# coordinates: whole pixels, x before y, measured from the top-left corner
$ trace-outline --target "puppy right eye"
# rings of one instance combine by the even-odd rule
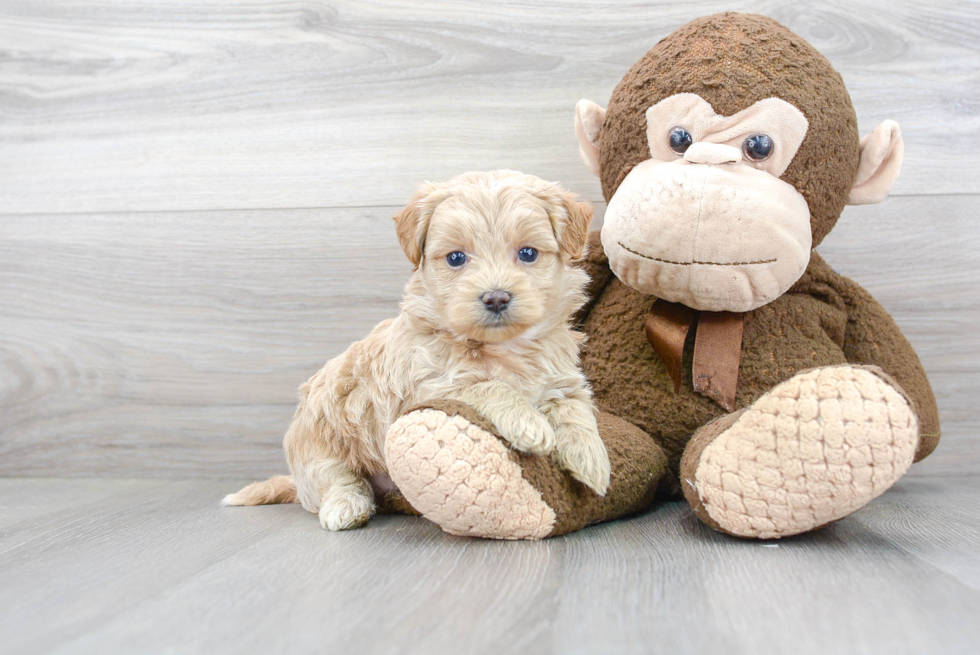
[[[446,258],[447,262],[450,267],[459,267],[466,263],[467,259],[465,253],[458,251],[449,254]]]

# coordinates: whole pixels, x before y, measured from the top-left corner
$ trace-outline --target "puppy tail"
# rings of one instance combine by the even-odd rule
[[[268,504],[293,503],[297,502],[296,487],[293,476],[278,475],[265,481],[255,482],[246,486],[236,493],[225,496],[220,503],[226,506],[250,506]]]

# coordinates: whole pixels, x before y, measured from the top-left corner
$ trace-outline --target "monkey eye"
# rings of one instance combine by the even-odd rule
[[[456,268],[461,266],[466,263],[467,259],[465,253],[458,251],[449,254],[446,258],[447,262],[450,267]]]
[[[746,138],[742,146],[743,153],[747,159],[753,162],[760,162],[769,158],[774,150],[774,145],[773,141],[768,135],[762,134],[756,134]]]
[[[669,145],[672,150],[679,155],[682,155],[689,147],[693,142],[693,138],[689,132],[683,128],[679,127],[674,127],[669,134]]]

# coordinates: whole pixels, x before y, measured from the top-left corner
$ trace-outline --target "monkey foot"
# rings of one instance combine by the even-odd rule
[[[596,418],[614,469],[607,495],[601,497],[560,469],[549,457],[516,452],[494,433],[492,426],[464,403],[443,401],[412,410],[395,421],[386,436],[385,455],[389,476],[413,508],[451,534],[500,539],[539,539],[569,532],[589,524],[626,515],[648,505],[666,468],[666,457],[644,432],[611,416],[601,414]]]
[[[385,454],[390,476],[414,508],[451,534],[509,539],[539,539],[549,535],[555,523],[555,514],[536,489],[523,478],[520,467],[504,444],[484,427],[446,409],[422,408],[400,417],[392,426],[386,438]]]
[[[849,515],[892,486],[911,466],[918,441],[916,417],[907,399],[890,378],[877,368],[845,365],[805,370],[770,391],[748,407],[702,427],[687,446],[681,465],[683,491],[699,518],[718,530],[737,536],[764,539],[778,538],[803,533]]]

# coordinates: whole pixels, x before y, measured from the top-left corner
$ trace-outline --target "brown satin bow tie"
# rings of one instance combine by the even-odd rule
[[[713,400],[728,411],[734,411],[735,405],[744,321],[744,313],[696,311],[683,305],[658,299],[654,304],[645,323],[645,332],[649,342],[666,367],[674,384],[675,392],[680,390],[682,383],[682,362],[684,343],[693,324],[697,320],[692,376],[695,391]]]

